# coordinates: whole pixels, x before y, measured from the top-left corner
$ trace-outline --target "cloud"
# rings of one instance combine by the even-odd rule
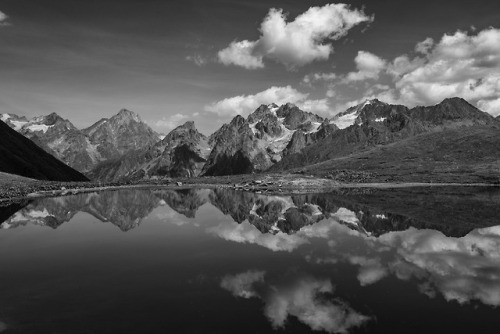
[[[225,276],[221,281],[220,286],[224,289],[232,293],[236,297],[249,298],[258,296],[254,289],[253,285],[259,282],[264,282],[265,271],[248,271],[233,276],[229,275]]]
[[[309,259],[314,263],[335,263],[342,260],[359,267],[357,278],[362,286],[373,284],[390,274],[402,280],[415,279],[419,285],[419,291],[431,297],[439,293],[447,300],[462,304],[478,301],[486,305],[495,306],[500,306],[500,225],[487,228],[477,229],[460,238],[447,237],[437,230],[419,230],[412,227],[404,231],[395,231],[384,234],[379,237],[370,236],[350,229],[346,226],[339,226],[327,234],[335,241],[330,248],[331,256]],[[343,213],[341,221],[350,222],[349,227],[356,228],[354,217],[349,219],[349,214]],[[346,245],[358,244],[363,241],[363,247],[346,251]]]
[[[5,22],[8,18],[8,16],[4,13],[0,11],[0,25],[4,25],[7,23]]]
[[[272,251],[283,251],[290,252],[302,245],[308,243],[307,239],[297,234],[289,235],[285,233],[279,232],[275,235],[271,234],[263,234],[253,225],[247,222],[240,224],[234,222],[226,223],[208,229],[208,232],[216,235],[226,240],[241,243],[246,243],[260,245]]]
[[[428,55],[430,50],[431,50],[434,45],[434,40],[431,38],[427,38],[423,41],[416,44],[415,51],[422,54],[427,55]]]
[[[289,68],[293,68],[307,64],[317,60],[327,60],[333,51],[330,41],[342,38],[355,26],[365,22],[372,22],[375,17],[366,15],[362,10],[352,9],[347,4],[328,4],[322,7],[311,7],[305,12],[296,17],[293,21],[287,22],[287,18],[281,9],[271,9],[261,24],[260,31],[262,36],[256,41],[233,41],[229,46],[218,53],[219,61],[226,65],[235,65],[250,69],[264,68],[263,58],[267,57],[285,65]]]
[[[370,79],[377,79],[385,72],[392,80],[392,85],[384,90],[375,91],[371,86],[361,98],[346,104],[377,97],[385,102],[403,104],[411,107],[419,105],[432,105],[438,103],[447,98],[458,96],[467,100],[481,109],[495,116],[500,115],[500,29],[490,28],[471,34],[462,31],[458,31],[452,34],[446,34],[437,42],[430,38],[416,44],[415,49],[416,55],[413,57],[407,54],[399,56],[388,62],[370,53],[360,51],[356,59],[357,72],[352,72],[347,75],[343,83],[351,83],[355,81]]]
[[[357,72],[349,72],[343,80],[346,83],[357,81],[361,81],[369,79],[378,79],[380,72],[386,68],[386,61],[375,55],[369,52],[363,51],[358,51],[358,53],[354,60],[356,64]]]
[[[227,98],[204,107],[204,110],[218,114],[220,116],[227,116],[246,115],[252,112],[262,104],[268,104],[275,103],[279,105],[285,104],[289,102],[294,103],[304,101],[309,95],[298,91],[290,86],[282,87],[273,86],[273,87],[253,95],[241,95],[229,98]]]
[[[255,69],[264,68],[263,57],[258,55],[253,55],[253,51],[257,42],[253,42],[246,40],[238,42],[234,41],[226,48],[218,52],[218,58],[221,63],[225,65],[234,65],[246,68],[247,69]]]
[[[178,126],[181,123],[189,118],[188,116],[178,113],[177,114],[169,116],[170,117],[164,117],[156,122],[155,121],[155,126],[166,129],[167,130],[171,130]]]
[[[207,58],[199,54],[194,54],[196,55],[187,55],[185,59],[192,62],[198,66],[200,67],[206,65],[209,61]]]
[[[307,111],[318,114],[327,114],[329,113],[331,109],[328,99],[324,98],[326,99],[308,100],[303,101],[305,102],[299,103],[299,106],[302,110]]]
[[[308,84],[310,84],[317,81],[331,81],[336,79],[337,78],[336,74],[332,72],[328,73],[324,73],[318,72],[319,73],[314,73],[306,75],[303,79],[303,83]]]
[[[458,31],[451,35],[445,34],[439,42],[435,43],[429,38],[422,42],[417,44],[416,51],[426,55],[422,58],[418,57],[411,59],[407,56],[397,57],[389,68],[389,72],[395,77],[395,87],[400,96],[401,101],[410,105],[427,105],[436,103],[448,97],[458,96],[466,99],[475,104],[482,109],[494,115],[500,115],[499,103],[500,95],[500,29],[490,28],[471,36],[466,32]]]
[[[221,286],[236,296],[244,298],[256,297],[265,301],[264,313],[274,328],[284,327],[288,317],[293,316],[313,330],[320,330],[332,333],[347,333],[351,328],[360,326],[371,318],[360,314],[338,299],[322,298],[326,295],[333,295],[334,289],[329,279],[318,279],[308,276],[295,279],[291,283],[264,284],[264,271],[250,271],[237,275],[224,277],[221,282]],[[255,282],[262,284],[262,292],[258,293],[254,287]]]

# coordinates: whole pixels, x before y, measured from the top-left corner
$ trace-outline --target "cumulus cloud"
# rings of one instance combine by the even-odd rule
[[[300,246],[309,242],[307,239],[297,234],[289,235],[285,233],[279,232],[275,235],[271,234],[263,234],[253,225],[247,222],[240,224],[233,222],[231,223],[225,223],[208,229],[208,232],[218,236],[226,240],[241,243],[246,243],[259,245],[273,251],[283,251],[290,252]]]
[[[383,91],[366,91],[363,97],[348,104],[372,98],[378,98],[386,102],[404,104],[410,107],[418,105],[432,105],[438,103],[447,98],[458,96],[467,100],[481,109],[495,116],[500,115],[500,29],[490,28],[478,32],[471,33],[460,31],[450,34],[446,34],[437,42],[430,38],[416,44],[415,49],[416,55],[412,57],[407,54],[399,56],[389,62],[385,62],[380,58],[374,55],[360,51],[356,59],[357,72],[352,72],[347,75],[344,83],[368,79],[376,79],[385,71],[393,80],[392,86]]]
[[[263,55],[253,55],[253,51],[257,43],[246,40],[236,42],[238,41],[232,41],[228,47],[218,52],[218,57],[219,61],[225,65],[234,65],[246,68],[247,69],[256,69],[264,67],[263,59]]]
[[[285,65],[289,68],[293,68],[307,64],[317,60],[327,60],[333,51],[330,41],[339,39],[346,35],[350,29],[359,24],[373,21],[373,16],[366,15],[362,10],[352,9],[347,4],[328,4],[322,7],[311,7],[305,12],[296,17],[293,21],[287,22],[287,17],[281,9],[271,9],[261,24],[260,30],[261,36],[257,41],[234,41],[226,48],[219,51],[218,56],[220,62],[226,65],[235,65],[250,69],[264,68],[263,58],[267,57]]]
[[[374,284],[386,276],[391,274],[402,280],[417,279],[419,291],[431,297],[440,294],[448,301],[453,301],[463,304],[478,300],[485,305],[500,306],[500,226],[478,229],[461,238],[448,237],[436,230],[420,230],[413,228],[403,231],[390,232],[377,237],[356,231],[356,224],[347,224],[346,226],[334,228],[329,234],[335,242],[330,245],[331,256],[309,259],[315,263],[335,263],[342,260],[359,267],[357,278],[362,286]],[[335,214],[344,222],[355,222],[354,218],[348,213]],[[352,249],[345,251],[347,245],[351,245],[355,239],[365,245],[357,250]]]
[[[268,104],[275,103],[278,105],[289,103],[293,103],[302,108],[308,111],[321,113],[327,111],[329,107],[327,99],[311,100],[307,100],[309,94],[301,92],[290,86],[281,87],[273,86],[273,87],[252,95],[241,95],[228,98],[218,101],[204,107],[205,111],[216,113],[220,116],[226,116],[247,115],[263,104]]]
[[[250,271],[233,276],[227,276],[222,279],[221,286],[236,296],[244,298],[258,297],[266,302],[264,312],[274,328],[280,328],[285,326],[288,317],[293,316],[313,330],[324,331],[331,333],[347,333],[351,328],[360,326],[371,318],[359,313],[338,299],[329,301],[322,298],[325,294],[332,295],[334,290],[330,280],[313,278],[308,276],[295,279],[291,283],[268,284],[262,288],[262,292],[258,294],[253,286],[256,282],[264,285],[264,272]]]
[[[224,289],[232,293],[236,297],[249,298],[258,296],[253,286],[259,282],[264,282],[265,271],[249,271],[235,275],[228,275],[224,277],[221,281],[220,286]]]
[[[308,84],[319,81],[331,81],[337,78],[336,74],[332,72],[328,73],[324,73],[318,72],[319,73],[314,73],[306,75],[303,79],[303,83]]]
[[[432,48],[434,44],[434,40],[431,38],[427,38],[423,41],[416,44],[415,51],[419,53],[427,55]]]
[[[380,72],[386,68],[386,61],[375,55],[369,52],[363,51],[358,51],[358,53],[354,60],[356,64],[357,71],[348,73],[344,80],[347,83],[357,81],[361,81],[369,79],[378,79]]]
[[[7,23],[5,22],[8,18],[8,16],[4,13],[0,11],[0,25],[3,25]]]
[[[164,117],[156,122],[155,123],[156,126],[167,130],[171,130],[178,126],[179,125],[184,121],[186,121],[189,117],[189,116],[182,114],[178,113],[167,117]]]

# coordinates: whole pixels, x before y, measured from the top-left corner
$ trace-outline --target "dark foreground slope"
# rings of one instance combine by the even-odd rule
[[[331,175],[335,178],[335,173],[342,170],[371,172],[374,176],[372,181],[426,182],[493,183],[500,183],[500,126],[475,126],[444,130],[437,132],[425,133],[389,144],[366,148],[362,151],[310,165],[302,168],[309,173],[322,176]]]
[[[41,180],[66,181],[88,181],[88,179],[83,175],[47,153],[30,140],[17,132],[4,123],[0,121],[0,171]]]

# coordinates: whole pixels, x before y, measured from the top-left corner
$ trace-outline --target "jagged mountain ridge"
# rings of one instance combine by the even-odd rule
[[[143,152],[139,151],[135,151],[118,159],[105,162],[97,166],[90,174],[92,178],[108,180],[153,178],[158,177],[190,177],[199,175],[211,150],[209,139],[195,128],[194,122],[189,121],[173,130],[163,139],[155,144],[150,148]]]
[[[275,163],[280,161],[287,152],[287,148],[297,132],[309,135],[319,132],[323,133],[325,127],[332,128],[329,124],[325,124],[326,120],[319,116],[301,110],[293,104],[286,104],[279,107],[274,104],[262,105],[245,119],[238,114],[229,124],[225,124],[210,137],[209,141],[214,146],[203,169],[203,175],[216,175],[241,174],[268,170]],[[300,140],[296,138],[292,141],[297,144]]]
[[[46,116],[41,116],[28,120],[24,117],[20,117],[13,114],[2,114],[1,118],[11,127],[33,141],[40,147],[68,165],[86,174],[100,162],[115,158],[135,150],[140,150],[150,147],[159,140],[159,136],[134,113],[123,108],[118,114],[108,119],[102,119],[86,129],[79,130],[69,121],[54,113]]]
[[[151,178],[169,176],[182,177],[240,174],[267,171],[281,171],[360,153],[426,133],[438,132],[471,127],[499,125],[498,121],[488,114],[481,111],[460,98],[450,98],[434,106],[410,108],[400,105],[392,105],[376,100],[368,100],[341,113],[329,120],[301,110],[293,104],[277,105],[262,105],[246,118],[238,115],[207,138],[196,130],[193,122],[187,122],[172,131],[162,139],[140,120],[136,114],[125,109],[109,119],[102,119],[87,129],[78,130],[68,121],[55,114],[30,120],[10,114],[1,115],[2,119],[49,152],[69,165],[77,166],[93,179],[107,181],[114,180]]]
[[[42,149],[33,142],[16,131],[3,122],[0,122],[0,171],[4,172],[41,180],[66,181],[89,181],[86,177],[77,171],[66,165],[49,154]]]
[[[437,105],[429,107],[418,107],[410,109],[404,106],[386,104],[376,100],[366,102],[348,112],[333,118],[330,122],[341,124],[342,129],[331,134],[324,139],[306,147],[299,152],[288,156],[273,167],[272,170],[278,171],[310,165],[333,159],[347,157],[351,154],[368,151],[380,146],[403,141],[425,133],[436,133],[464,128],[475,128],[483,126],[498,127],[498,122],[490,115],[481,111],[460,98],[446,99]],[[346,125],[346,118],[350,123]],[[443,150],[442,154],[447,155]]]

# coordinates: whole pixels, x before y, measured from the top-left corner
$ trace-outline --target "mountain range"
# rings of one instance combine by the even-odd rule
[[[457,179],[464,170],[472,171],[474,181],[500,182],[500,120],[480,110],[460,98],[449,98],[434,106],[409,108],[402,105],[387,104],[376,99],[366,101],[328,119],[302,110],[290,103],[279,106],[275,104],[262,105],[247,117],[237,116],[208,137],[200,133],[191,120],[176,128],[163,138],[155,132],[134,113],[125,109],[109,119],[102,119],[86,129],[79,130],[70,122],[55,114],[28,119],[12,114],[0,115],[2,121],[63,162],[94,180],[107,181],[169,177],[215,176],[265,172],[299,171],[322,175],[337,169],[367,170],[383,176],[382,180],[397,180],[401,173],[388,173],[387,170],[407,171],[407,175],[430,177],[434,172]]]

